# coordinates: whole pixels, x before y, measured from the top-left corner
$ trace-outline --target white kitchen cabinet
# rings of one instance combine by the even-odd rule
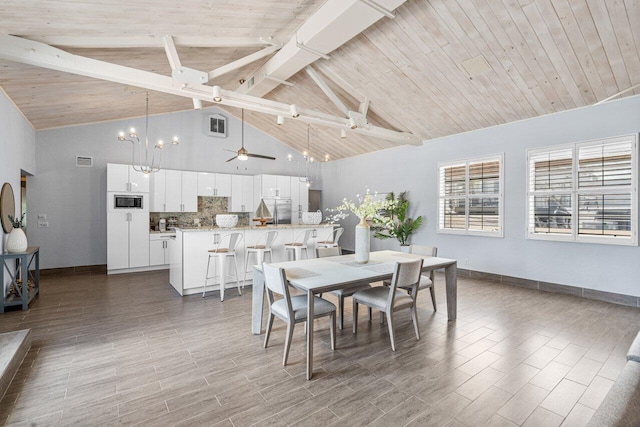
[[[244,175],[231,175],[231,203],[229,209],[230,212],[253,212],[254,208],[253,192],[253,177]]]
[[[175,170],[166,170],[165,179],[166,179],[165,188],[166,193],[165,212],[182,212],[182,172]]]
[[[107,164],[107,191],[112,192],[129,192],[144,193],[149,192],[149,176],[134,170],[132,166],[119,164]]]
[[[167,265],[170,263],[169,246],[171,238],[172,239],[171,235],[165,234],[150,234],[149,241],[150,248],[149,249],[149,266]]]
[[[166,212],[166,170],[161,170],[151,175],[150,180],[150,212]]]
[[[198,212],[197,187],[197,172],[182,171],[181,178],[181,190],[182,212]]]
[[[107,232],[108,270],[114,270],[132,268],[145,267],[149,266],[149,217],[148,212],[109,212],[107,215]]]
[[[291,176],[276,176],[276,196],[283,198],[290,198],[292,189],[291,188]]]
[[[197,183],[198,181],[196,172],[169,170],[165,170],[165,198],[164,209],[156,212],[197,212]]]
[[[258,188],[260,192],[259,194],[254,194],[254,196],[264,198],[276,197],[277,183],[277,177],[274,175],[269,175],[263,174],[255,176],[256,184],[257,184],[254,188]]]
[[[232,175],[228,174],[222,174],[202,172],[197,174],[197,196],[216,197],[231,197],[232,191]]]
[[[228,174],[215,174],[215,197],[231,197],[232,193],[232,175]]]

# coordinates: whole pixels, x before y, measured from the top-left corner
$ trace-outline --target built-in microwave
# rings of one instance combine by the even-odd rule
[[[127,194],[121,195],[116,193],[113,197],[113,208],[117,210],[120,209],[144,209],[143,199],[143,195],[135,195]]]

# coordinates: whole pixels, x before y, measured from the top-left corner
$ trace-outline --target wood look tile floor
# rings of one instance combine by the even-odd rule
[[[33,344],[5,397],[0,402],[0,425],[74,425],[285,426],[368,425],[377,426],[586,425],[625,364],[625,354],[639,328],[640,313],[638,309],[478,280],[459,278],[458,321],[447,323],[443,275],[436,275],[439,312],[433,313],[428,291],[420,295],[419,321],[423,339],[416,342],[408,314],[397,315],[397,353],[390,350],[386,325],[366,321],[366,312],[361,315],[358,335],[352,335],[350,301],[346,304],[345,329],[339,332],[336,352],[329,351],[328,319],[317,320],[315,372],[313,381],[305,380],[305,343],[302,328],[297,327],[287,368],[281,366],[285,325],[276,320],[269,349],[262,349],[263,337],[250,334],[251,288],[240,297],[232,290],[223,304],[214,291],[205,300],[197,295],[181,298],[169,288],[167,271],[113,276],[81,274],[42,277],[41,294],[27,312],[15,311],[0,315],[0,332],[32,328]]]

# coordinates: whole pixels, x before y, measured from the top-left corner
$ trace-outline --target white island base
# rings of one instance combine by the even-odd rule
[[[208,251],[215,247],[214,242],[226,235],[235,232],[243,233],[244,237],[237,249],[236,254],[240,283],[246,275],[246,285],[252,285],[252,265],[257,262],[255,257],[250,254],[250,263],[245,274],[246,245],[254,245],[261,234],[275,229],[278,233],[272,247],[273,262],[280,262],[291,260],[283,244],[292,242],[307,230],[312,229],[316,230],[315,236],[308,242],[309,249],[307,253],[310,258],[314,257],[315,240],[328,240],[334,225],[329,224],[313,225],[284,225],[260,227],[212,228],[176,229],[176,239],[170,241],[170,284],[181,296],[199,293],[203,292],[205,281],[207,275]],[[220,297],[224,301],[224,290],[237,287],[237,281],[229,282],[223,279],[229,279],[229,273],[234,273],[232,257],[216,259],[211,260],[211,271],[216,263],[218,280],[215,284],[211,278],[207,283],[207,290],[221,290]]]

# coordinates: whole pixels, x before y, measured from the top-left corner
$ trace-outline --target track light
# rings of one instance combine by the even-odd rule
[[[284,117],[280,115],[278,115],[277,118],[277,125],[283,125],[284,123]]]
[[[352,117],[350,118],[349,119],[349,125],[351,129],[356,129],[358,127],[354,118]]]
[[[222,100],[221,93],[221,89],[219,86],[215,86],[211,89],[213,89],[213,98],[214,102],[221,102]]]
[[[341,139],[346,139],[347,137],[347,133],[345,129],[341,129],[340,136]]]
[[[203,109],[202,108],[202,103],[200,99],[194,98],[193,101],[194,109],[199,110]]]
[[[178,145],[179,143],[178,137],[176,136],[174,136],[171,142],[172,145]]]
[[[293,118],[298,118],[300,115],[298,111],[297,106],[294,104],[293,103],[290,107],[290,113]]]

